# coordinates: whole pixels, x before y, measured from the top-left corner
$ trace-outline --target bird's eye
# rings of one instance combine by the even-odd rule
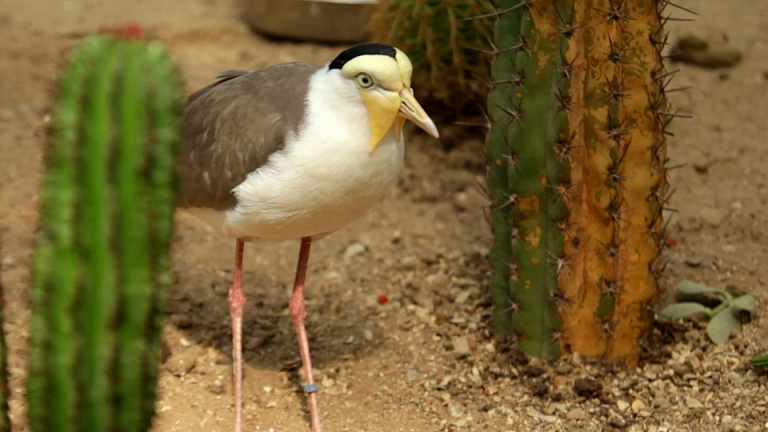
[[[358,85],[362,88],[367,88],[371,87],[374,83],[373,79],[368,75],[364,73],[363,73],[356,75],[356,81]]]

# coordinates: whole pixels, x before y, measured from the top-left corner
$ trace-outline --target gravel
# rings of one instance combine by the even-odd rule
[[[416,266],[410,280],[443,273],[449,281],[446,289],[432,292],[432,308],[421,307],[424,301],[417,295],[403,297],[404,305],[397,312],[397,321],[406,320],[412,324],[408,327],[401,326],[397,335],[389,335],[405,345],[421,345],[420,349],[410,351],[418,357],[411,360],[420,370],[411,369],[405,374],[410,387],[422,389],[412,395],[422,409],[435,415],[434,422],[440,431],[479,430],[502,431],[557,431],[716,432],[725,431],[766,432],[765,423],[768,418],[768,394],[765,390],[768,376],[758,376],[749,366],[749,358],[760,350],[741,335],[721,347],[711,344],[702,328],[694,323],[655,324],[642,363],[635,369],[611,368],[576,355],[566,356],[551,364],[528,356],[516,349],[511,349],[508,341],[495,338],[489,322],[490,307],[466,280],[472,278],[472,267],[462,269],[470,274],[454,274],[443,269],[461,269],[449,258],[444,257],[428,268]],[[460,282],[469,294],[459,297],[455,289]],[[417,356],[420,352],[432,353],[433,357]],[[434,360],[434,354],[444,356],[442,361]]]

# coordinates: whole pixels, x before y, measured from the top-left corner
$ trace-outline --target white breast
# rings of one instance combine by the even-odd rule
[[[248,176],[246,180],[233,190],[238,202],[236,207],[214,218],[220,220],[223,233],[233,237],[245,237],[272,240],[322,235],[332,232],[356,219],[381,199],[396,180],[403,163],[404,144],[397,141],[393,127],[374,152],[369,152],[370,136],[368,113],[353,83],[336,72],[322,69],[311,78],[304,126],[296,136],[289,137],[283,150],[272,155],[266,164]]]

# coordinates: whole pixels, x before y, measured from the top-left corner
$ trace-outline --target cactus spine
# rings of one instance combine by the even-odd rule
[[[425,105],[440,107],[442,112],[455,116],[465,109],[475,110],[487,95],[487,88],[478,81],[488,79],[488,68],[484,51],[490,50],[491,31],[485,21],[474,18],[492,12],[491,2],[487,0],[455,0],[448,2],[433,0],[384,0],[379,2],[377,10],[372,19],[372,35],[374,40],[396,46],[406,52],[413,63],[414,69],[421,71],[414,75],[413,87],[419,92],[419,100]]]
[[[166,292],[172,281],[169,253],[177,184],[172,163],[179,137],[179,117],[183,94],[178,73],[161,47],[152,43],[118,41],[107,38],[94,38],[74,50],[60,82],[53,135],[47,155],[47,170],[41,195],[42,204],[39,235],[33,273],[32,347],[28,388],[30,425],[34,431],[148,431],[153,413],[160,342],[160,327]]]
[[[562,351],[631,364],[638,360],[640,339],[649,326],[658,289],[659,259],[663,237],[662,210],[666,197],[665,146],[664,130],[669,116],[663,88],[664,71],[659,50],[662,44],[661,2],[648,0],[540,0],[499,1],[496,26],[496,56],[492,69],[494,84],[487,107],[493,124],[488,137],[488,183],[493,202],[492,224],[494,240],[490,256],[494,272],[491,284],[495,325],[502,334],[514,333],[521,348],[534,355],[553,359]]]

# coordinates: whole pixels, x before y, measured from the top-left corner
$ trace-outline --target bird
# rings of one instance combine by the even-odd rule
[[[318,65],[298,62],[279,64],[255,71],[225,70],[209,85],[191,94],[187,100],[183,115],[184,137],[177,159],[181,190],[180,207],[210,225],[215,232],[235,240],[235,259],[233,277],[229,293],[233,348],[234,430],[242,432],[242,319],[246,299],[242,285],[243,254],[245,242],[299,239],[299,255],[289,307],[300,349],[312,432],[322,432],[317,400],[318,387],[314,380],[305,324],[306,308],[304,301],[305,278],[311,243],[337,230],[363,215],[382,198],[396,182],[404,160],[404,123],[409,120],[435,139],[440,137],[437,127],[415,97],[411,82],[413,64],[403,51],[390,45],[367,43],[345,49],[326,65]]]

